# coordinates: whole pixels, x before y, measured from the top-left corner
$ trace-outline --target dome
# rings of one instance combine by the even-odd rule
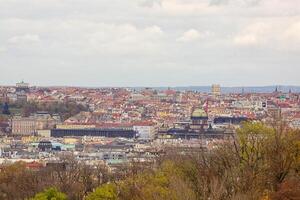
[[[193,112],[191,117],[195,118],[198,117],[208,117],[207,113],[202,109],[195,109]]]

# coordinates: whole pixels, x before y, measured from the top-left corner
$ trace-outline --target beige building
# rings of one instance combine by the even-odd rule
[[[34,133],[36,129],[36,122],[34,118],[30,117],[23,117],[17,116],[12,119],[12,134],[17,135],[30,135]]]
[[[213,84],[212,87],[211,91],[212,95],[216,96],[220,96],[221,94],[221,86],[218,84]]]
[[[15,135],[30,135],[35,134],[40,130],[47,130],[55,128],[56,125],[61,123],[61,118],[57,115],[51,115],[45,112],[37,112],[37,113],[28,117],[15,116],[12,120],[12,134]]]

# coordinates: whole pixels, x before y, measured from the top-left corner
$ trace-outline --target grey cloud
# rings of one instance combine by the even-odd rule
[[[163,0],[143,0],[140,2],[140,6],[147,7],[153,7],[155,5],[161,5],[161,4]]]
[[[255,6],[259,5],[259,3],[263,0],[210,0],[210,3],[209,4],[214,6],[227,5],[234,5],[251,6]]]
[[[230,0],[211,0],[210,3],[210,5],[227,5],[228,4]]]
[[[183,0],[106,0],[102,1],[96,0],[47,0],[43,1],[29,0],[25,3],[18,0],[0,0],[0,84],[13,84],[21,79],[39,85],[125,86],[144,85],[148,86],[171,85],[206,85],[216,82],[227,85],[300,84],[298,76],[300,72],[299,42],[300,28],[300,1],[290,0]],[[280,72],[283,67],[286,73]]]
[[[245,0],[246,5],[251,6],[256,6],[260,4],[262,0]]]

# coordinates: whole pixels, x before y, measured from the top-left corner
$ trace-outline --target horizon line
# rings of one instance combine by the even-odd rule
[[[256,87],[260,88],[269,87],[300,87],[300,85],[279,84],[261,85],[250,85],[242,86],[238,85],[234,86],[229,86],[220,84],[200,85],[188,85],[168,86],[163,85],[159,86],[86,86],[80,85],[82,86],[76,85],[30,85],[30,83],[28,83],[29,85],[29,87],[66,87],[89,88],[180,88],[199,87],[212,87],[212,85],[220,85],[221,88],[252,88]],[[9,85],[3,84],[5,85],[0,84],[0,87],[15,87],[16,85]]]

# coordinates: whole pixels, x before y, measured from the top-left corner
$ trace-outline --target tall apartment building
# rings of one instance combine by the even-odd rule
[[[221,86],[218,84],[213,84],[212,87],[211,91],[212,95],[216,96],[220,96],[221,94]]]

